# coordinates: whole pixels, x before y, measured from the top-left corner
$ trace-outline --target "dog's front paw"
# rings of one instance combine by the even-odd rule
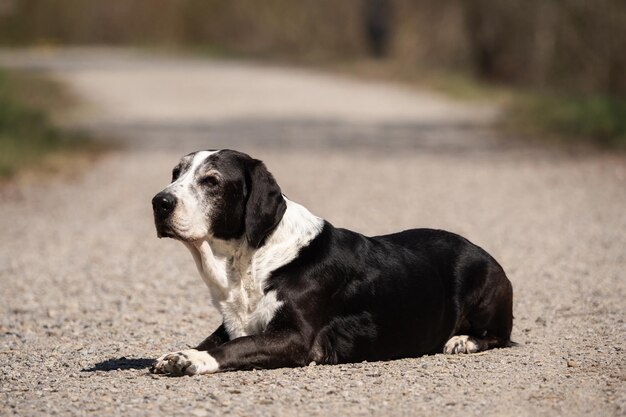
[[[479,351],[480,349],[478,342],[470,336],[464,335],[459,336],[454,336],[445,344],[444,351],[445,354],[454,354],[475,353]]]
[[[211,355],[206,352],[193,349],[186,350],[170,353],[162,356],[155,361],[150,369],[152,373],[162,374],[166,374],[174,376],[191,375],[197,375],[218,372],[219,366],[216,360]]]

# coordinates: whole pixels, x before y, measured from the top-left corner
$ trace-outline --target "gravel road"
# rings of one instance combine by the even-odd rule
[[[197,416],[223,415],[498,415],[533,416],[624,415],[626,411],[625,367],[626,227],[626,156],[590,151],[573,153],[527,145],[495,133],[489,127],[499,109],[451,102],[432,94],[305,71],[239,62],[227,62],[109,50],[72,50],[51,52],[1,52],[0,65],[45,70],[66,83],[86,104],[80,111],[67,116],[65,123],[114,138],[125,146],[94,163],[82,177],[10,185],[0,189],[0,415]],[[243,372],[178,378],[149,375],[147,365],[160,354],[195,344],[219,324],[219,316],[207,300],[208,293],[183,245],[155,237],[149,199],[168,182],[171,169],[181,154],[201,148],[233,147],[265,160],[286,194],[334,224],[373,235],[413,227],[444,228],[464,235],[492,253],[506,269],[515,291],[513,338],[520,346],[464,356],[439,355],[387,362]]]

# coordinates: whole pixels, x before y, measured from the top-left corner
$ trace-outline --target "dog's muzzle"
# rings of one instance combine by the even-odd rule
[[[156,228],[158,237],[172,237],[173,234],[168,225],[169,219],[177,204],[177,199],[173,194],[166,192],[160,192],[152,199],[152,203]]]

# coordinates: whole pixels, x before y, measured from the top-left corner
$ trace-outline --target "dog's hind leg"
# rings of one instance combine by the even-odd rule
[[[501,267],[497,266],[490,268],[485,280],[485,285],[473,302],[468,303],[465,323],[459,331],[468,334],[458,334],[450,338],[446,343],[443,350],[447,354],[474,353],[498,347],[505,347],[511,345],[510,337],[513,323],[512,304],[513,293],[511,284]]]

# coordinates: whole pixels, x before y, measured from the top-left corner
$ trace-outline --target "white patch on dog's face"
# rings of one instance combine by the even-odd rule
[[[162,191],[172,194],[176,199],[176,207],[168,219],[167,226],[176,238],[187,241],[192,241],[204,239],[210,235],[210,223],[212,204],[210,196],[202,189],[205,181],[210,181],[217,177],[220,173],[208,171],[205,163],[208,157],[220,151],[201,151],[182,158],[180,162],[173,170],[173,182]]]

